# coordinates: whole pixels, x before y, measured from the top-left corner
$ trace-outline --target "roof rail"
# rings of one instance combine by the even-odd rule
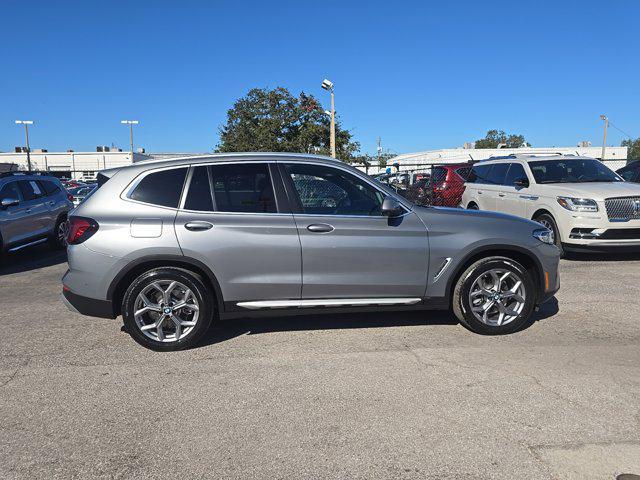
[[[13,176],[26,176],[30,175],[49,176],[53,176],[50,172],[34,171],[9,171],[7,172],[0,172],[0,178],[8,177]]]

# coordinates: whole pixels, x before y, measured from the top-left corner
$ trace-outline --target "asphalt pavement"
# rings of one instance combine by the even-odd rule
[[[68,312],[59,298],[65,265],[64,253],[51,253],[44,247],[9,257],[0,267],[0,478],[137,478],[386,479],[614,479],[616,474],[640,472],[640,256],[585,256],[561,262],[562,287],[556,300],[544,305],[530,328],[509,336],[485,337],[466,331],[448,314],[440,312],[347,314],[217,322],[202,346],[185,352],[157,353],[143,349],[121,330],[121,320],[92,319]]]

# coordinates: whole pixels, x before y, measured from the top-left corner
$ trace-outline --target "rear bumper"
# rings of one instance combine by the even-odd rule
[[[116,318],[114,311],[112,302],[108,300],[100,300],[82,296],[74,293],[67,289],[63,289],[62,296],[63,301],[69,310],[78,313],[89,316],[103,318]]]

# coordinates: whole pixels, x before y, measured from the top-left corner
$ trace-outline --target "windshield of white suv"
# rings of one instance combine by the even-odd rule
[[[623,181],[619,176],[598,160],[594,159],[559,159],[555,160],[535,161],[527,162],[534,176],[536,183],[540,184],[559,183],[576,183],[599,182],[618,182]]]

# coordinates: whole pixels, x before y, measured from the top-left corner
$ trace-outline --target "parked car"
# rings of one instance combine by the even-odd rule
[[[553,232],[554,243],[562,250],[600,250],[611,248],[630,247],[640,250],[640,185],[627,182],[597,159],[583,157],[555,155],[539,157],[514,155],[509,157],[482,162],[475,165],[467,182],[462,201],[465,208],[497,211],[532,219],[539,222]]]
[[[471,165],[468,163],[460,163],[458,164],[451,164],[435,166],[432,170],[431,181],[431,189],[432,205],[437,206],[455,207],[459,206],[464,188],[465,181],[471,170]]]
[[[83,181],[77,180],[62,180],[62,185],[63,185],[65,189],[69,189],[81,187],[85,185],[86,185]]]
[[[559,251],[551,242],[550,231],[533,221],[492,213],[418,207],[397,195],[395,191],[342,162],[323,157],[288,154],[225,154],[141,163],[100,173],[98,189],[70,215],[68,258],[69,268],[62,280],[64,300],[71,309],[87,315],[112,318],[122,314],[127,332],[140,344],[156,350],[173,350],[193,346],[203,337],[213,318],[255,315],[372,309],[452,309],[460,322],[473,331],[488,334],[510,333],[529,324],[534,307],[549,298],[559,287],[558,273]]]
[[[95,188],[96,188],[97,184],[86,184],[88,185],[79,186],[74,188],[68,189],[69,194],[73,197],[72,203],[73,201],[74,206],[78,206],[84,199],[92,193]]]
[[[67,229],[67,215],[72,205],[66,192],[59,180],[55,177],[37,174],[16,172],[7,172],[0,175],[0,253],[17,251],[27,247],[47,242],[54,248],[62,248],[66,247]]]
[[[640,161],[635,161],[628,164],[628,165],[617,170],[616,173],[622,177],[626,181],[640,183]]]

